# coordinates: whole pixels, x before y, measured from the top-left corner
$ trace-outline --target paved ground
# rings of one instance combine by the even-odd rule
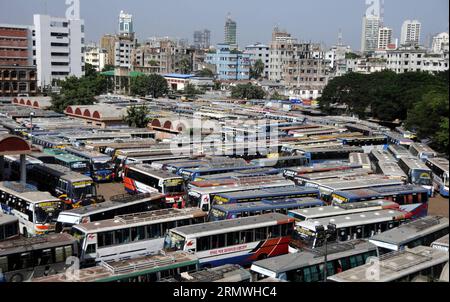
[[[438,194],[436,197],[431,199],[429,206],[429,215],[438,215],[442,216],[449,217],[449,199],[444,198]],[[123,183],[107,183],[105,184],[99,184],[98,189],[98,194],[103,195],[107,201],[112,196],[127,193],[124,189]]]

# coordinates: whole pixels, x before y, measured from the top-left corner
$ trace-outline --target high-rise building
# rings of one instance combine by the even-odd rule
[[[115,44],[118,39],[117,36],[113,35],[104,35],[101,39],[100,44],[100,48],[104,49],[106,51],[107,55],[106,61],[106,65],[109,65],[114,66],[115,64]]]
[[[401,37],[400,41],[401,45],[419,45],[420,43],[421,28],[421,24],[419,21],[415,20],[405,20],[402,26],[401,33]]]
[[[194,32],[194,44],[195,48],[200,49],[207,49],[210,47],[211,31],[207,29],[203,29],[205,30],[199,30]]]
[[[433,37],[432,43],[432,47],[431,49],[433,53],[440,53],[446,51],[448,52],[449,50],[449,33],[445,32],[443,32]]]
[[[229,13],[225,24],[225,32],[224,30],[225,37],[225,43],[231,45],[236,45],[237,43],[237,23],[231,19],[231,15]]]
[[[39,87],[45,87],[54,84],[56,80],[64,79],[68,76],[72,76],[81,77],[84,73],[84,61],[83,57],[84,41],[84,21],[80,19],[70,19],[54,17],[47,15],[34,15],[35,45],[36,56],[35,54]]]
[[[268,45],[263,44],[259,43],[254,43],[256,44],[249,45],[246,47],[244,53],[250,54],[251,58],[250,56],[251,65],[254,66],[258,60],[261,60],[264,64],[264,68],[262,76],[266,78],[268,78],[269,74],[269,65],[270,61],[269,56],[270,51],[268,50],[270,49]]]
[[[122,10],[119,15],[119,35],[122,36],[129,37],[132,39],[134,39],[133,17],[131,14],[126,13]]]
[[[90,46],[86,46],[84,54],[85,64],[90,64],[96,71],[101,72],[104,68],[106,64],[107,60],[107,54],[106,50],[101,48],[96,45],[88,45]]]
[[[206,54],[206,58],[205,62],[214,66],[219,80],[248,80],[250,76],[250,71],[251,65],[250,58],[250,54],[243,53],[239,51],[233,51],[233,48],[227,43],[222,44],[218,44],[217,47],[216,52],[211,52]]]
[[[384,50],[388,49],[389,45],[392,44],[392,29],[387,27],[382,27],[380,28],[379,28],[377,45],[377,49],[380,50]]]
[[[362,27],[361,48],[361,52],[371,52],[376,50],[378,46],[378,41],[379,29],[381,26],[381,17],[376,15],[372,15],[363,17]]]

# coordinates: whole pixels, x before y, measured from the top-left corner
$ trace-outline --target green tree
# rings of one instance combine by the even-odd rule
[[[184,89],[183,94],[188,97],[193,97],[199,94],[201,94],[201,92],[192,84],[189,83],[185,85]]]
[[[102,70],[102,72],[105,72],[110,71],[115,69],[115,67],[116,66],[112,65],[107,64],[107,66],[106,64]]]
[[[271,99],[274,100],[283,100],[287,99],[287,97],[278,93],[278,91],[276,91],[271,95]]]
[[[247,84],[239,84],[233,87],[232,88],[231,95],[233,98],[244,99],[263,99],[266,95],[264,91],[261,87],[252,85],[253,84],[249,83]]]
[[[130,86],[130,90],[133,95],[144,96],[145,96],[150,93],[149,92],[150,82],[149,76],[145,75],[138,75],[137,77],[133,77],[131,80]]]
[[[207,68],[205,68],[201,70],[196,74],[200,77],[206,77],[213,78],[214,76],[214,72]]]
[[[90,63],[85,63],[85,76],[88,77],[96,76],[97,72],[93,65],[89,64]]]
[[[180,73],[184,74],[188,74],[192,72],[192,65],[191,61],[187,58],[182,58],[177,64],[177,68],[178,68]]]
[[[141,105],[143,106],[132,106],[127,108],[127,115],[122,119],[131,127],[142,128],[146,128],[150,120],[149,116],[148,116],[150,112],[149,108],[145,105]]]
[[[261,78],[264,71],[265,66],[264,62],[260,59],[259,59],[255,62],[254,66],[251,67],[250,72],[250,78],[255,79],[259,79]]]
[[[132,94],[141,96],[152,95],[152,97],[157,98],[162,96],[168,92],[168,85],[166,79],[160,75],[154,74],[149,75],[140,75],[131,79],[131,84],[130,89]]]

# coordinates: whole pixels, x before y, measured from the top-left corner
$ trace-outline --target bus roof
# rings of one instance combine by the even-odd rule
[[[267,167],[261,167],[263,168],[252,169],[240,170],[232,172],[222,173],[210,175],[204,175],[200,177],[203,180],[214,180],[218,179],[235,178],[250,176],[257,176],[270,175],[279,174],[280,170],[275,168]]]
[[[0,214],[0,225],[9,224],[9,223],[18,222],[18,218],[12,215],[8,215],[1,213]]]
[[[107,262],[103,262],[99,265],[94,267],[82,269],[78,271],[79,277],[77,280],[68,279],[65,273],[38,278],[31,280],[34,282],[112,282],[131,277],[154,273],[170,269],[174,269],[185,266],[198,264],[198,258],[188,253],[180,251],[164,254],[151,255],[124,260]]]
[[[429,192],[424,188],[419,186],[411,185],[402,185],[398,186],[394,186],[374,187],[362,189],[349,190],[345,191],[335,191],[334,194],[350,199],[353,198],[361,198],[368,197],[381,198],[387,195],[399,195],[411,193],[416,194],[425,192]]]
[[[172,179],[177,178],[181,179],[183,178],[175,174],[165,170],[156,169],[151,166],[152,165],[146,164],[137,164],[135,165],[131,165],[130,164],[129,169],[137,171],[156,178],[163,179]]]
[[[337,228],[347,227],[352,226],[356,226],[361,224],[381,222],[387,219],[393,219],[396,217],[405,217],[407,213],[403,211],[393,209],[389,209],[385,210],[371,211],[365,212],[346,215],[340,215],[321,218],[303,221],[298,222],[296,225],[315,232],[316,226],[324,226],[325,228],[330,224],[335,224]]]
[[[118,216],[113,219],[104,220],[96,222],[92,222],[83,224],[75,225],[74,228],[87,233],[95,233],[104,231],[113,230],[119,227],[144,225],[150,223],[156,223],[164,221],[173,221],[196,217],[202,217],[206,216],[206,213],[197,208],[191,208],[179,209],[171,208],[169,209],[165,209]]]
[[[397,250],[407,243],[430,234],[439,230],[448,229],[449,225],[449,219],[444,217],[436,216],[428,216],[402,225],[398,227],[376,235],[370,238],[370,242],[380,247],[384,247],[393,250]]]
[[[313,188],[309,188],[297,186],[284,186],[286,187],[264,188],[253,190],[224,193],[218,194],[222,197],[230,199],[235,198],[250,198],[254,196],[263,198],[262,199],[274,196],[275,195],[284,195],[308,193],[319,193],[317,189]]]
[[[0,182],[0,190],[7,192],[7,193],[15,195],[31,203],[52,202],[60,202],[61,200],[53,196],[48,192],[38,191],[35,187],[28,184],[24,185],[19,182]]]
[[[384,176],[376,175],[367,175],[369,176],[358,177],[351,179],[346,180],[332,179],[326,179],[314,181],[310,182],[322,188],[329,189],[333,191],[346,190],[354,189],[359,188],[368,188],[380,186],[389,186],[400,185],[404,183],[403,181],[394,179],[390,179]]]
[[[433,245],[446,246],[448,248],[449,246],[449,234],[446,235],[438,239],[432,243],[432,247]]]
[[[175,228],[171,230],[183,236],[194,237],[199,237],[235,231],[249,227],[261,227],[284,223],[294,222],[294,220],[288,216],[277,213],[270,213],[272,214],[267,214],[249,217],[227,220],[218,221],[214,222],[210,222],[194,225],[186,226]]]
[[[383,175],[393,177],[402,177],[407,178],[407,176],[396,162],[380,162],[379,165],[379,167]]]
[[[425,144],[416,142],[410,145],[410,149],[412,148],[420,152],[426,153],[431,155],[434,156],[437,154],[432,148]]]
[[[238,265],[234,264],[228,264],[219,267],[209,268],[184,275],[186,278],[185,282],[240,282],[244,280],[251,280],[251,275],[249,271]]]
[[[305,153],[330,153],[334,152],[353,153],[362,153],[364,152],[363,148],[354,146],[340,146],[340,147],[320,148],[312,148],[306,147],[299,150]]]
[[[396,203],[388,200],[381,199],[379,200],[373,200],[361,202],[340,204],[333,206],[328,206],[305,209],[291,210],[289,212],[295,215],[300,215],[308,219],[313,219],[319,217],[326,217],[331,216],[344,215],[349,213],[373,211],[385,209],[397,208],[400,206]]]
[[[269,277],[277,278],[280,274],[306,267],[324,263],[324,253],[325,255],[324,247],[318,247],[311,250],[306,250],[299,253],[292,253],[254,262],[251,267],[251,270]],[[342,258],[364,253],[369,251],[373,251],[377,248],[366,240],[352,240],[345,242],[340,242],[328,243],[327,248],[327,260],[331,261]]]
[[[92,178],[88,176],[73,171],[69,168],[54,164],[41,164],[33,167],[37,169],[52,173],[63,179],[67,180],[71,182],[92,182]]]
[[[381,150],[373,149],[370,154],[379,162],[392,162],[396,163],[397,161],[393,156],[393,155],[389,153],[384,150]]]
[[[334,171],[318,172],[299,175],[295,176],[296,179],[315,180],[325,179],[342,178],[348,177],[363,176],[368,176],[368,175],[373,172],[369,169],[363,168],[360,168],[356,169],[338,170]]]
[[[340,170],[344,170],[362,168],[361,164],[350,163],[346,162],[334,162],[330,163],[327,163],[315,164],[311,167],[295,167],[285,168],[284,171],[292,171],[296,173],[298,175],[310,173],[323,172]]]
[[[69,245],[75,243],[76,239],[69,234],[65,233],[60,233],[56,234],[46,235],[40,237],[36,237],[30,238],[23,237],[16,239],[0,242],[0,256],[5,255],[24,252],[39,248],[40,249],[55,247],[63,245]]]
[[[398,252],[389,253],[379,258],[380,262],[378,266],[377,279],[371,274],[367,274],[373,267],[374,263],[370,263],[350,269],[332,276],[328,277],[328,280],[339,282],[385,282],[394,281],[406,276],[407,276],[431,267],[435,265],[444,264],[449,261],[449,256],[448,252],[423,246],[418,246],[411,249],[408,249]]]
[[[416,158],[401,158],[400,161],[404,163],[409,169],[413,169],[428,170],[426,171],[430,170],[420,159]]]
[[[87,162],[87,159],[82,158],[78,156],[71,154],[66,151],[59,149],[44,149],[44,153],[53,156],[57,159],[63,161],[61,162],[71,163],[78,162],[82,161]]]
[[[314,198],[306,197],[304,198],[300,198],[281,200],[263,200],[259,202],[252,202],[244,203],[230,204],[214,205],[213,208],[226,212],[241,211],[254,211],[272,209],[277,209],[283,207],[290,207],[313,206],[317,206],[325,204],[322,200]]]
[[[431,158],[427,159],[427,163],[428,162],[438,167],[444,171],[448,172],[449,170],[449,160],[444,158],[440,158],[434,157],[436,158]]]

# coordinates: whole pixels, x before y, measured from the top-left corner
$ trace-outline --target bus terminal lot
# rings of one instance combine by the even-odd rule
[[[436,195],[436,196],[430,199],[429,206],[429,215],[436,215],[440,216],[449,217],[449,202],[448,198],[445,198],[439,195]]]

